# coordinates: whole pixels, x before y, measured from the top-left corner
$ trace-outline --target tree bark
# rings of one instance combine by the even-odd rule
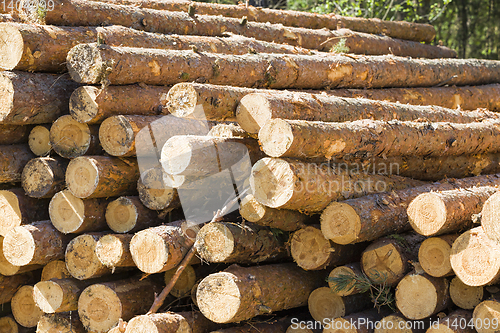
[[[109,234],[100,238],[96,246],[95,250],[98,260],[109,268],[122,267],[135,267],[135,264],[132,258],[129,247],[133,235],[129,234]]]
[[[67,187],[73,195],[79,198],[102,198],[132,194],[136,192],[136,185],[139,178],[139,172],[136,159],[120,159],[115,157],[95,156],[81,156],[70,161],[66,171],[66,179]]]
[[[95,283],[95,281],[80,281],[73,278],[67,278],[65,279],[55,279],[47,281],[43,281],[39,282],[35,285],[32,293],[34,301],[37,307],[45,313],[58,313],[78,310],[78,299],[83,290],[90,285]]]
[[[32,126],[12,125],[0,125],[0,145],[7,145],[21,143],[25,143],[29,142],[29,136]]]
[[[0,275],[0,304],[4,304],[10,302],[12,298],[19,289],[26,284],[33,283],[35,280],[34,275],[30,272],[26,273],[12,276],[6,276]]]
[[[386,176],[362,174],[352,174],[348,171],[330,167],[325,164],[316,164],[285,159],[263,158],[254,164],[250,181],[253,194],[257,201],[271,208],[288,209],[297,210],[310,213],[323,211],[332,201],[364,196],[373,193],[402,189],[422,185],[422,182],[397,176]]]
[[[68,162],[62,158],[54,157],[38,157],[29,161],[24,167],[21,178],[21,183],[26,195],[35,198],[50,198],[65,187],[65,173]]]
[[[435,277],[445,277],[455,275],[451,266],[450,259],[451,248],[454,241],[458,238],[459,234],[449,234],[441,236],[428,238],[422,242],[418,254],[418,260],[423,270],[428,274]]]
[[[70,313],[65,313],[45,314],[41,317],[39,322],[37,326],[37,331],[40,333],[50,333],[54,332],[63,333],[87,333],[81,322],[77,313],[72,312]]]
[[[367,309],[371,306],[371,301],[368,294],[359,294],[342,297],[337,294],[329,287],[321,287],[314,290],[310,295],[308,299],[308,308],[310,313],[314,320],[325,323],[325,322]]]
[[[107,207],[105,217],[109,228],[117,233],[134,233],[141,230],[158,225],[164,222],[158,215],[158,212],[148,209],[140,200],[138,196],[124,196],[110,202]]]
[[[60,260],[53,260],[44,266],[42,270],[41,277],[41,281],[46,281],[52,279],[61,279],[70,278],[71,276],[66,267],[66,263],[64,261]]]
[[[492,60],[435,59],[414,59],[390,56],[358,56],[354,59],[344,55],[329,55],[325,56],[264,54],[233,55],[184,51],[114,47],[105,45],[89,44],[80,44],[71,49],[67,58],[68,69],[72,79],[80,83],[94,84],[103,81],[115,85],[133,84],[139,82],[156,85],[170,85],[182,82],[190,82],[202,79],[206,83],[247,87],[282,89],[290,88],[303,89],[407,87],[431,87],[445,82],[450,85],[474,85],[496,83],[500,70],[500,66]]]
[[[30,131],[29,136],[28,142],[30,150],[37,156],[48,156],[52,148],[50,142],[50,137],[49,139],[50,131],[50,124],[43,125],[37,125]]]
[[[332,202],[323,212],[321,216],[321,228],[325,237],[339,244],[348,244],[358,242],[374,240],[385,235],[411,230],[412,225],[408,220],[408,205],[418,196],[424,193],[431,193],[437,196],[441,193],[459,189],[463,192],[467,191],[475,186],[482,187],[494,187],[499,185],[500,179],[495,175],[487,175],[460,179],[451,179],[408,189],[398,190],[387,193],[374,194],[359,198],[346,200],[341,202]],[[456,232],[471,224],[464,219],[464,224],[455,223],[454,228],[447,228],[445,232]],[[433,233],[422,233],[427,236]],[[421,231],[417,228],[417,232]]]
[[[99,239],[105,235],[105,233],[92,233],[90,234],[86,234],[75,237],[68,245],[66,249],[65,258],[67,268],[71,276],[79,280],[84,280],[98,277],[111,274],[112,269],[106,266],[100,262],[95,252],[96,247]]]
[[[11,301],[11,305],[12,313],[17,323],[19,323],[21,326],[29,328],[36,327],[39,320],[43,313],[37,306],[35,302],[33,297],[33,293],[34,287],[30,285],[24,285],[19,289],[13,297]]]
[[[51,200],[48,208],[51,222],[57,230],[65,234],[77,234],[85,232],[92,232],[106,230],[108,227],[106,223],[105,216],[106,208],[110,200],[97,198],[91,199],[81,199],[76,197],[68,190],[64,190],[55,194]]]
[[[484,300],[488,294],[483,286],[469,286],[463,283],[459,278],[455,276],[451,281],[449,289],[451,299],[454,304],[460,308],[468,310],[472,310],[480,303]]]
[[[245,325],[226,328],[219,329],[211,332],[212,333],[286,333],[290,320],[286,317],[279,319],[269,320],[265,322],[255,323],[250,323]]]
[[[355,286],[355,281],[354,279],[346,286],[342,289],[336,290],[339,286],[333,279],[343,275],[345,276],[348,275],[353,277],[358,276],[362,276],[363,273],[359,262],[348,264],[341,266],[335,268],[330,272],[327,280],[330,288],[333,291],[339,296],[347,296],[361,293],[361,290]]]
[[[496,243],[500,243],[500,227],[496,224],[498,224],[498,218],[500,203],[500,196],[497,190],[489,196],[482,207],[481,214],[481,225],[485,232],[488,237]]]
[[[17,182],[21,182],[21,177],[23,169],[28,162],[32,159],[36,157],[31,151],[27,144],[16,144],[14,145],[6,145],[0,146],[0,183]]]

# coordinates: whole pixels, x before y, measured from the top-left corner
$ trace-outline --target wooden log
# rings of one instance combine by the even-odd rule
[[[217,323],[224,323],[237,322],[255,317],[257,315],[306,305],[309,294],[325,280],[323,274],[316,272],[305,272],[294,264],[277,264],[273,265],[256,266],[245,268],[233,265],[222,272],[209,275],[200,282],[197,291],[197,302],[201,312],[209,319]],[[255,294],[250,290],[260,290],[259,295]]]
[[[150,278],[141,280],[137,277],[127,279],[91,285],[83,291],[78,301],[78,312],[84,326],[88,331],[97,332],[106,332],[118,323],[120,318],[126,321],[132,319],[134,315],[146,312],[154,301],[155,293],[160,292],[160,284]]]
[[[81,156],[70,161],[66,171],[66,179],[67,187],[73,195],[79,198],[101,198],[133,194],[136,190],[136,186],[139,176],[139,172],[136,160],[130,159],[120,159],[115,157],[95,156]]]
[[[96,124],[100,123],[109,117],[119,115],[135,115],[152,116],[160,114],[161,108],[161,97],[169,91],[169,87],[156,86],[132,85],[130,86],[108,86],[104,88],[100,88],[93,86],[83,86],[76,89],[72,94],[69,103],[70,114],[79,122],[90,124]]]
[[[0,318],[0,331],[6,333],[32,333],[35,331],[31,328],[26,328],[19,325],[12,316],[5,316]]]
[[[484,300],[487,294],[482,286],[469,286],[463,283],[458,277],[454,277],[450,282],[449,291],[452,302],[457,306],[463,309],[469,310],[473,310],[476,306]]]
[[[180,207],[180,201],[178,195],[177,190],[165,184],[165,175],[163,169],[159,167],[149,169],[142,172],[137,184],[137,190],[139,194],[140,201],[148,208],[152,210],[171,210]]]
[[[428,238],[421,243],[418,254],[418,261],[425,272],[430,275],[436,277],[442,277],[449,276],[454,274],[450,261],[451,248],[454,241],[458,238],[459,234],[450,234],[437,237],[432,237]]]
[[[170,224],[150,228],[140,231],[134,235],[130,243],[130,250],[133,259],[137,267],[142,271],[149,274],[163,272],[176,267],[182,260],[185,255],[193,245],[194,241],[188,237],[185,237],[181,227],[181,220]]]
[[[177,298],[180,298],[190,294],[197,281],[197,277],[195,269],[191,265],[187,265],[177,280],[175,284],[170,292],[171,295]],[[176,268],[166,271],[164,276],[165,284],[168,284],[176,272]]]
[[[0,84],[6,92],[2,97],[2,101],[0,111],[0,121],[4,124],[22,125],[33,124],[41,124],[50,123],[69,111],[68,105],[71,93],[78,85],[68,77],[42,73],[37,73],[19,72],[4,72],[0,73]]]
[[[113,270],[101,263],[96,254],[95,251],[98,241],[106,233],[91,233],[85,234],[76,237],[70,241],[66,248],[65,256],[66,266],[71,276],[79,280],[84,280],[98,277],[110,274]]]
[[[3,161],[0,165],[0,183],[17,182],[21,182],[21,175],[24,167],[28,161],[36,157],[31,151],[27,144],[15,144],[13,145],[6,145],[0,146],[0,161]]]
[[[0,145],[6,145],[22,143],[27,143],[28,141],[29,134],[31,130],[31,126],[13,125],[0,125]]]
[[[500,243],[500,229],[497,224],[498,224],[498,218],[497,220],[500,204],[500,196],[497,191],[489,196],[482,207],[481,214],[481,225],[489,238],[497,243]]]
[[[64,259],[64,250],[69,241],[68,237],[57,231],[50,221],[42,221],[16,227],[8,232],[4,237],[3,248],[5,257],[12,265],[23,266],[33,264],[45,265],[53,260]]]
[[[453,333],[472,333],[476,332],[473,321],[473,316],[471,311],[461,310],[455,310],[443,318],[440,319],[437,323],[433,323],[429,329],[425,332],[432,333],[438,333],[442,332]]]
[[[385,235],[411,230],[411,225],[408,219],[407,207],[413,199],[424,193],[437,193],[461,189],[468,189],[461,192],[466,192],[475,186],[481,187],[486,186],[494,187],[500,184],[497,176],[479,176],[461,179],[453,179],[403,190],[393,191],[389,193],[375,194],[360,198],[347,200],[340,202],[332,202],[323,212],[321,218],[321,227],[325,237],[339,244],[346,244],[374,240]],[[457,223],[452,228],[446,229],[446,232],[458,231],[463,227]],[[436,222],[436,231],[441,227]],[[464,218],[465,226],[470,224]],[[423,233],[428,236],[433,233]],[[452,216],[459,216],[458,212]]]
[[[164,221],[159,218],[158,213],[146,207],[140,200],[139,196],[122,196],[108,204],[105,215],[108,227],[115,232],[120,233],[133,233],[154,226],[161,224]]]
[[[358,294],[349,296],[341,297],[330,288],[328,287],[321,287],[316,289],[309,295],[308,302],[308,308],[310,313],[314,320],[325,323],[329,320],[331,320],[364,310],[370,307],[371,303],[370,297],[366,294]]]
[[[26,194],[27,195],[34,198],[50,198],[55,194],[63,189],[65,185],[65,173],[68,162],[66,160],[56,157],[38,157],[29,161],[24,167],[21,178],[21,184]]]
[[[0,274],[4,275],[5,276],[9,276],[16,275],[31,271],[36,270],[42,267],[41,265],[34,265],[20,266],[12,265],[5,257],[3,253],[3,241],[4,237],[0,236]]]
[[[447,308],[451,302],[448,289],[449,283],[446,278],[436,278],[426,274],[412,272],[404,277],[397,285],[395,293],[395,302],[398,309],[406,318],[416,320],[424,319],[437,313]]]
[[[95,248],[95,252],[99,261],[108,267],[112,268],[117,267],[135,267],[135,265],[130,252],[129,246],[133,235],[129,234],[109,234],[100,238]]]
[[[280,319],[269,320],[265,322],[249,323],[245,325],[238,326],[220,329],[212,331],[211,333],[286,333],[286,331],[290,321],[290,319],[285,317]]]
[[[272,119],[258,132],[263,151],[269,156],[280,157],[306,158],[324,160],[348,156],[365,156],[370,157],[384,154],[388,156],[410,155],[423,156],[447,156],[467,154],[490,153],[495,153],[500,150],[494,143],[494,138],[499,130],[497,121],[478,122],[463,124],[411,122],[363,120],[341,123],[334,123],[312,122],[297,120]],[[427,143],[421,145],[417,142]]]
[[[142,315],[132,318],[128,324],[125,332],[129,333],[146,331],[153,333],[164,333],[173,332],[178,333],[191,332],[189,324],[185,318],[179,314],[170,312],[168,313],[154,313],[146,315]]]
[[[12,313],[17,323],[24,327],[36,327],[39,320],[43,313],[37,306],[35,302],[33,297],[33,293],[34,287],[30,285],[25,285],[20,288],[12,298],[11,303]]]
[[[103,153],[102,148],[100,144],[98,134],[99,128],[95,125],[88,125],[77,121],[70,115],[63,115],[56,120],[51,127],[49,135],[51,147],[58,154],[62,157],[69,159],[84,155],[98,155]]]
[[[298,266],[306,270],[321,270],[330,267],[344,264],[360,260],[361,253],[367,245],[362,243],[350,245],[339,245],[332,242],[324,237],[318,225],[310,225],[294,232],[290,241],[290,251],[293,258]]]
[[[71,233],[75,234],[87,232],[101,231],[107,229],[105,217],[106,208],[110,200],[97,198],[91,199],[81,199],[76,197],[68,190],[64,190],[55,194],[51,200],[48,208],[51,222],[57,230],[65,234]]]
[[[341,289],[338,289],[341,287],[335,279],[344,276],[349,276],[353,277],[358,276],[362,276],[363,273],[360,264],[361,263],[354,263],[348,264],[341,266],[339,266],[331,270],[327,279],[329,287],[333,291],[339,296],[347,296],[355,294],[358,294],[363,291],[357,287],[354,279],[346,286]]]
[[[320,322],[319,326],[315,321],[309,321],[305,323],[298,322],[292,323],[287,329],[285,333],[321,333],[323,328],[322,324]]]
[[[483,120],[488,118],[499,119],[498,113],[488,111],[479,111],[469,112],[434,106],[425,106],[402,104],[359,98],[354,98],[331,96],[324,94],[307,94],[296,92],[284,92],[279,94],[263,93],[256,93],[245,95],[240,101],[236,110],[237,119],[240,126],[248,132],[257,134],[269,120],[279,118],[293,120],[299,120],[335,122],[353,121],[363,119],[384,120],[389,121],[395,119],[402,121],[414,121],[418,119],[424,119],[434,122],[443,122],[464,123]],[[276,131],[284,130],[278,123],[273,126],[277,126]],[[267,131],[271,131],[266,135],[271,135],[272,129],[266,126]]]
[[[384,314],[384,312],[380,313],[375,309],[371,309],[361,312],[360,312],[332,320],[325,325],[324,333],[338,333],[342,332],[349,333],[370,333],[374,332],[375,327],[376,323],[380,321]]]
[[[37,332],[42,333],[85,333],[86,331],[81,322],[79,318],[78,313],[72,312],[67,313],[43,314],[38,323],[37,328]]]
[[[4,304],[10,302],[12,298],[19,289],[23,286],[30,283],[34,282],[34,275],[30,272],[25,273],[12,276],[8,276],[0,275],[0,304]]]
[[[52,148],[51,148],[49,136],[50,132],[50,125],[46,124],[47,125],[38,125],[32,128],[29,134],[28,142],[30,150],[37,156],[48,156]]]
[[[9,231],[16,227],[34,222],[48,219],[48,199],[36,199],[27,196],[22,188],[15,188],[8,190],[0,190],[0,235],[5,237]]]
[[[41,281],[45,281],[53,279],[63,279],[71,277],[71,275],[68,271],[66,267],[66,263],[64,261],[60,260],[53,260],[44,266],[42,270],[41,277]]]
[[[396,333],[422,333],[426,331],[428,324],[423,321],[417,321],[409,320],[399,313],[396,313],[383,317],[380,321],[379,327],[375,327],[374,333],[387,333],[391,332]]]
[[[207,135],[208,136],[212,136],[224,138],[232,138],[236,137],[241,138],[247,138],[252,137],[244,130],[237,124],[232,122],[228,122],[226,123],[221,123],[211,128]]]
[[[415,231],[425,236],[444,234],[460,230],[470,229],[472,226],[472,215],[480,213],[483,206],[489,197],[493,194],[498,191],[498,188],[486,186],[487,187],[475,187],[445,191],[424,193],[417,196],[408,206],[407,212],[410,224]]]
[[[78,298],[84,289],[94,283],[91,281],[80,281],[73,278],[68,278],[66,279],[53,279],[51,280],[38,282],[34,287],[33,292],[33,298],[37,307],[45,313],[58,313],[78,310]]]
[[[187,12],[191,8],[196,14],[203,15],[220,15],[228,17],[241,18],[246,16],[249,21],[278,23],[286,26],[305,27],[312,29],[318,29],[325,28],[334,30],[341,26],[357,31],[365,32],[373,34],[383,34],[391,37],[410,40],[431,42],[436,34],[433,26],[426,24],[418,24],[400,21],[385,21],[377,19],[368,19],[356,17],[345,17],[337,15],[321,15],[299,11],[283,10],[276,10],[265,8],[239,5],[239,6],[220,4],[193,3],[189,1],[168,1],[116,0],[106,0],[105,2],[116,4],[127,5],[160,10],[179,11],[183,11]]]
[[[411,269],[411,265],[410,261],[416,262],[418,257],[418,249],[424,238],[423,236],[409,232],[408,234],[396,235],[379,239],[368,246],[363,253],[361,257],[361,266],[363,271],[370,280],[377,284],[384,284],[389,286],[397,284]],[[410,319],[416,319],[406,316],[405,316]]]
[[[460,235],[453,244],[450,256],[450,260],[453,270],[462,282],[470,286],[481,286],[494,283],[500,280],[500,245],[490,239],[482,227],[475,227]]]
[[[240,201],[239,211],[241,215],[245,220],[263,226],[280,229],[286,231],[293,231],[305,227],[305,223],[312,218],[311,217],[298,211],[282,209],[275,209],[265,206],[257,201],[252,194],[248,194]]]
[[[212,222],[202,227],[197,234],[195,244],[197,252],[201,258],[210,262],[247,264],[279,259],[287,257],[285,242],[288,240],[283,237],[278,237],[268,228],[250,223],[244,225],[236,224],[232,222]]]
[[[115,47],[92,44],[79,44],[71,49],[67,58],[69,74],[76,82],[90,84],[99,83],[103,78],[113,85],[121,85],[142,82],[155,85],[170,85],[182,82],[191,82],[203,77],[206,83],[247,87],[267,87],[277,89],[293,88],[300,89],[345,88],[419,87],[435,86],[444,82],[450,85],[472,85],[496,83],[500,67],[498,63],[490,60],[435,59],[413,59],[390,56],[360,56],[355,59],[344,55],[330,55],[326,56],[263,54],[255,55],[230,55],[210,53],[195,53],[191,51],[179,51]],[[116,67],[118,63],[135,63],[134,71],[126,70],[124,66]],[[191,60],[196,59],[196,67]],[[249,75],[241,75],[241,73],[252,73]],[[105,63],[112,66],[103,67]]]
[[[494,294],[491,298],[482,302],[474,308],[473,315],[473,321],[475,325],[475,328],[478,333],[492,333],[498,330],[498,322],[500,319],[500,304],[498,294]]]
[[[344,170],[339,170],[335,165],[331,166],[324,164],[316,164],[285,159],[264,158],[253,164],[250,183],[254,196],[258,202],[272,208],[299,210],[308,213],[319,212],[326,208],[332,201],[351,198],[360,197],[371,193],[382,192],[418,186],[424,183],[397,176],[387,176],[360,174],[354,174]]]

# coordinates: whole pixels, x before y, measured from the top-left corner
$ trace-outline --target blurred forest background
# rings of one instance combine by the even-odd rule
[[[433,44],[441,44],[455,49],[461,58],[472,58],[499,59],[500,35],[500,0],[366,0],[248,0],[251,5],[279,9],[288,9],[326,14],[331,13],[348,16],[353,16],[369,18],[378,18],[386,20],[401,20],[415,22],[430,23],[436,28],[437,34]],[[235,4],[239,0],[209,0],[230,4]]]

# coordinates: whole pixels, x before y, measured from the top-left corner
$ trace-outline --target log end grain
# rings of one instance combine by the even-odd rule
[[[50,141],[50,130],[45,126],[38,125],[33,128],[30,132],[28,139],[28,143],[31,150],[35,155],[40,156],[45,156],[49,154],[52,148]]]
[[[385,283],[388,285],[392,285],[398,282],[403,277],[406,272],[407,267],[407,263],[403,261],[398,248],[391,242],[376,242],[367,247],[363,253],[361,259],[361,265],[364,272],[368,277],[368,278],[376,283]]]
[[[4,255],[7,260],[13,265],[18,266],[24,266],[29,264],[33,259],[35,255],[36,244],[32,234],[25,228],[18,226],[8,232],[4,239],[3,244]]]
[[[103,121],[99,128],[99,140],[103,149],[109,154],[113,156],[123,156],[131,152],[134,148],[135,136],[134,129],[126,117],[120,115],[116,116],[110,117]]]
[[[71,79],[79,83],[96,84],[100,82],[106,75],[107,64],[104,63],[100,55],[99,48],[96,44],[80,44],[75,46],[68,52],[67,59],[67,66]]]
[[[30,160],[24,167],[21,177],[21,183],[26,195],[36,198],[49,198],[58,190],[62,187],[64,173],[62,169],[57,170],[50,165],[54,162],[57,163],[57,161],[49,157],[41,157]],[[59,170],[60,174],[57,174]]]
[[[99,114],[99,107],[96,101],[96,99],[100,91],[100,89],[94,86],[83,86],[77,88],[72,94],[70,98],[69,104],[69,108],[71,116],[79,122],[82,123],[89,123],[95,121],[96,116]]]
[[[347,296],[353,294],[359,293],[358,289],[354,287],[355,283],[354,279],[341,290],[336,290],[338,284],[333,280],[337,277],[342,276],[340,275],[347,276],[351,276],[353,277],[358,276],[362,273],[359,264],[355,264],[355,266],[351,265],[341,266],[334,268],[330,273],[327,280],[329,285],[330,289],[340,296]]]
[[[88,331],[95,332],[106,332],[114,326],[122,316],[124,309],[122,309],[122,302],[114,290],[107,286],[102,284],[95,284],[86,288],[82,293],[78,301],[78,312],[83,325]]]
[[[64,300],[64,292],[60,285],[53,281],[42,281],[37,283],[34,287],[33,293],[33,297],[37,306],[45,313],[56,313],[61,306]]]
[[[284,159],[263,158],[255,163],[252,169],[252,173],[250,179],[250,183],[253,193],[253,194],[257,201],[271,208],[278,208],[286,204],[291,199],[293,192],[295,179],[294,178],[294,173],[290,166]]]
[[[191,144],[191,137],[187,136],[174,136],[168,140],[162,148],[161,153],[161,157],[160,162],[163,168],[167,174],[176,175],[180,174],[188,168],[191,162],[194,148]]]
[[[189,324],[185,318],[178,314],[172,313],[162,313],[158,314],[136,316],[127,323],[126,333],[161,333],[165,332],[178,333],[191,333],[192,331]]]
[[[15,68],[21,60],[24,50],[24,41],[22,35],[17,27],[8,23],[0,23],[0,39],[3,41],[0,44],[0,68],[3,70],[11,70]]]
[[[259,131],[272,117],[272,112],[268,101],[263,94],[255,93],[248,94],[243,97],[237,107],[236,112],[236,117],[239,124],[243,129],[249,133],[255,134],[259,133]]]
[[[32,327],[36,327],[39,320],[43,313],[37,306],[33,298],[33,286],[25,285],[19,289],[12,299],[11,303],[12,313],[15,319],[21,326],[29,328]]]
[[[95,249],[96,255],[100,262],[109,267],[115,267],[119,265],[121,260],[127,254],[124,253],[127,249],[123,247],[123,241],[115,235],[110,234],[104,236],[100,238],[97,244]]]
[[[239,211],[242,217],[246,220],[250,222],[257,222],[262,219],[265,215],[266,211],[266,207],[260,203],[255,199],[253,195],[249,194],[242,199],[240,204]]]
[[[308,305],[309,311],[312,317],[317,321],[323,322],[324,318],[333,319],[341,317],[345,315],[345,306],[341,296],[337,294],[331,289],[328,287],[322,287],[314,290],[310,295],[308,301]]]
[[[485,294],[483,286],[469,286],[463,283],[458,277],[454,277],[450,283],[450,287],[449,291],[452,302],[457,306],[463,309],[470,310],[474,309],[483,299]]]
[[[418,328],[412,329],[412,322],[405,319],[402,315],[397,314],[393,314],[380,319],[380,325],[374,329],[374,333],[416,333],[417,329]]]
[[[195,270],[191,265],[187,265],[177,280],[175,284],[170,293],[172,295],[179,298],[190,294],[192,289],[196,283],[196,274]],[[165,272],[164,281],[165,279],[165,284],[168,284],[173,276],[176,272],[178,268],[174,268]]]
[[[49,204],[49,213],[52,223],[56,229],[65,234],[76,232],[81,226],[84,221],[85,215],[85,208],[83,200],[74,196],[69,190],[64,190],[55,194],[52,198]]]
[[[167,185],[165,181],[164,173],[161,168],[152,168],[143,172],[137,183],[137,188],[141,202],[148,208],[154,210],[161,210],[169,207],[169,206],[177,196],[177,191],[173,188]]]
[[[290,249],[292,256],[297,265],[305,270],[317,270],[323,268],[329,264],[332,253],[332,249],[330,241],[325,238],[320,230],[312,226],[308,226],[295,232],[291,238]]]
[[[446,222],[447,217],[447,213],[446,207],[442,199],[437,195],[433,193],[423,193],[416,197],[409,205],[407,210],[409,221],[414,230],[421,235],[428,236],[436,234]]]
[[[77,237],[70,241],[66,249],[65,258],[67,268],[72,277],[81,280],[89,279],[89,278],[101,276],[111,271],[99,261],[95,253],[95,249],[98,241],[96,236],[88,234],[84,234]]]
[[[146,229],[135,234],[130,243],[130,250],[134,261],[137,267],[142,271],[146,273],[157,273],[163,271],[166,264],[169,258],[169,245],[161,236],[156,233]]]
[[[348,204],[340,202],[332,202],[323,212],[320,217],[321,225],[321,230],[326,238],[338,244],[346,244],[355,243],[361,230],[361,221],[357,212]]]
[[[166,106],[171,115],[182,118],[187,118],[191,116],[195,113],[196,107],[198,104],[198,94],[196,90],[192,86],[190,83],[178,83],[171,88],[167,94],[166,99],[167,101]]]
[[[473,317],[474,323],[477,323],[476,327],[475,327],[478,333],[491,333],[498,332],[498,324],[500,321],[500,302],[493,300],[486,300],[482,302],[476,306],[473,312]],[[495,321],[497,325],[494,325]],[[487,325],[488,322],[491,325]]]
[[[419,249],[418,258],[423,270],[428,274],[435,277],[441,277],[449,275],[452,271],[450,260],[451,246],[448,242],[438,237],[432,237],[423,241]]]
[[[52,279],[61,279],[70,278],[71,276],[72,275],[68,272],[65,261],[60,260],[53,260],[43,267],[41,275],[41,281],[46,281]]]
[[[279,119],[272,119],[265,123],[259,132],[259,140],[262,146],[262,150],[269,156],[273,157],[277,157],[284,156],[288,151],[293,144],[294,138],[293,131],[291,125],[287,122],[283,120],[278,118]]]
[[[109,203],[106,209],[105,218],[106,216],[106,221],[110,229],[118,233],[124,233],[128,232],[133,229],[136,225],[138,214],[137,210],[133,202],[129,198],[125,197],[121,197]]]
[[[0,216],[2,217],[0,225],[0,235],[5,237],[8,232],[14,228],[22,224],[22,213],[20,209],[18,197],[12,192],[7,190],[0,190]]]
[[[490,196],[483,206],[481,214],[481,225],[485,231],[488,237],[493,240],[500,244],[500,227],[498,222],[500,217],[500,192],[496,192],[496,193]]]
[[[65,115],[58,118],[51,126],[49,136],[51,145],[55,152],[61,156],[68,159],[77,157],[85,154],[88,150],[91,144],[91,134],[89,126],[86,124],[81,123],[77,121],[70,115]]]
[[[19,327],[15,319],[10,316],[0,317],[0,332],[9,333],[18,333],[19,331]]]
[[[85,333],[87,332],[82,325],[78,316],[75,312],[69,312],[65,313],[45,314],[40,318],[37,327],[37,333]]]
[[[99,180],[99,171],[96,162],[91,158],[81,156],[71,160],[66,170],[66,177],[67,187],[76,198],[85,198],[91,196],[97,187]]]
[[[197,242],[197,251],[203,259],[213,263],[223,262],[231,256],[235,247],[235,241],[233,236],[231,230],[222,223],[213,222],[215,223],[210,223],[201,228],[196,238]]]
[[[35,270],[42,267],[40,265],[36,265],[20,266],[12,265],[5,257],[3,251],[3,241],[4,237],[0,236],[0,274],[6,276],[10,276],[19,274],[30,271]]]

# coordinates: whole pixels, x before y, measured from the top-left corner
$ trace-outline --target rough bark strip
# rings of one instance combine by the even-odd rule
[[[32,159],[36,157],[31,151],[27,144],[16,144],[14,145],[6,145],[0,146],[0,183],[17,182],[21,182],[21,178],[22,172],[26,164]]]

